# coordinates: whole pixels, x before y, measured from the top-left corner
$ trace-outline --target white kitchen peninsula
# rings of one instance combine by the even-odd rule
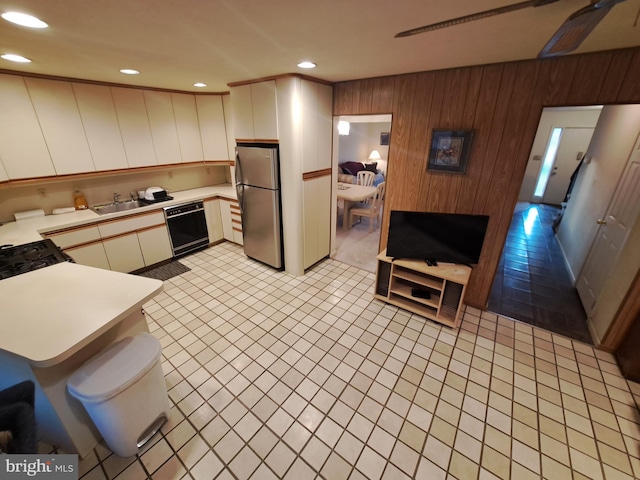
[[[68,452],[86,456],[97,444],[101,438],[81,404],[67,393],[66,384],[68,377],[87,360],[119,339],[148,329],[141,305],[162,291],[162,281],[69,263],[60,263],[51,266],[2,280],[0,284],[0,298],[4,299],[0,321],[0,389],[27,379],[33,380],[36,385],[36,418],[39,438]]]

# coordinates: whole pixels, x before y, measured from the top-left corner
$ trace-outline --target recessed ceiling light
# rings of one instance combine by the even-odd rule
[[[134,69],[121,69],[120,72],[124,74],[132,75],[136,75],[140,73],[140,72]]]
[[[32,61],[31,60],[22,56],[15,54],[4,54],[0,56],[0,57],[6,60],[22,63],[29,63]]]
[[[16,24],[27,27],[34,28],[44,28],[48,27],[48,24],[33,16],[26,14],[18,12],[6,12],[1,15],[5,20]]]
[[[316,64],[310,61],[305,61],[298,63],[297,67],[307,69],[315,68],[316,66]]]
[[[197,87],[202,88],[207,86],[207,84],[200,82],[194,83],[194,86]]]

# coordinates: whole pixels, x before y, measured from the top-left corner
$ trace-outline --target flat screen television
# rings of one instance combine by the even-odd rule
[[[437,262],[473,265],[478,263],[485,237],[489,216],[483,215],[455,214],[423,212],[397,211],[391,211],[387,247],[387,256],[397,259],[407,259],[432,260]]]

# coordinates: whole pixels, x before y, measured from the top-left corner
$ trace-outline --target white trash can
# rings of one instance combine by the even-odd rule
[[[169,416],[170,404],[160,360],[161,348],[159,341],[151,334],[142,332],[132,337],[127,337],[115,343],[86,363],[68,379],[67,386],[70,394],[80,400],[110,449],[118,456],[127,457],[137,454],[138,449],[156,433]]]

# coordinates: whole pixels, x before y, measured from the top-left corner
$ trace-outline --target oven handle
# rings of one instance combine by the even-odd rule
[[[177,214],[173,214],[167,213],[166,217],[168,220],[174,218],[195,213],[202,211],[204,211],[204,208],[200,207],[200,208]]]

